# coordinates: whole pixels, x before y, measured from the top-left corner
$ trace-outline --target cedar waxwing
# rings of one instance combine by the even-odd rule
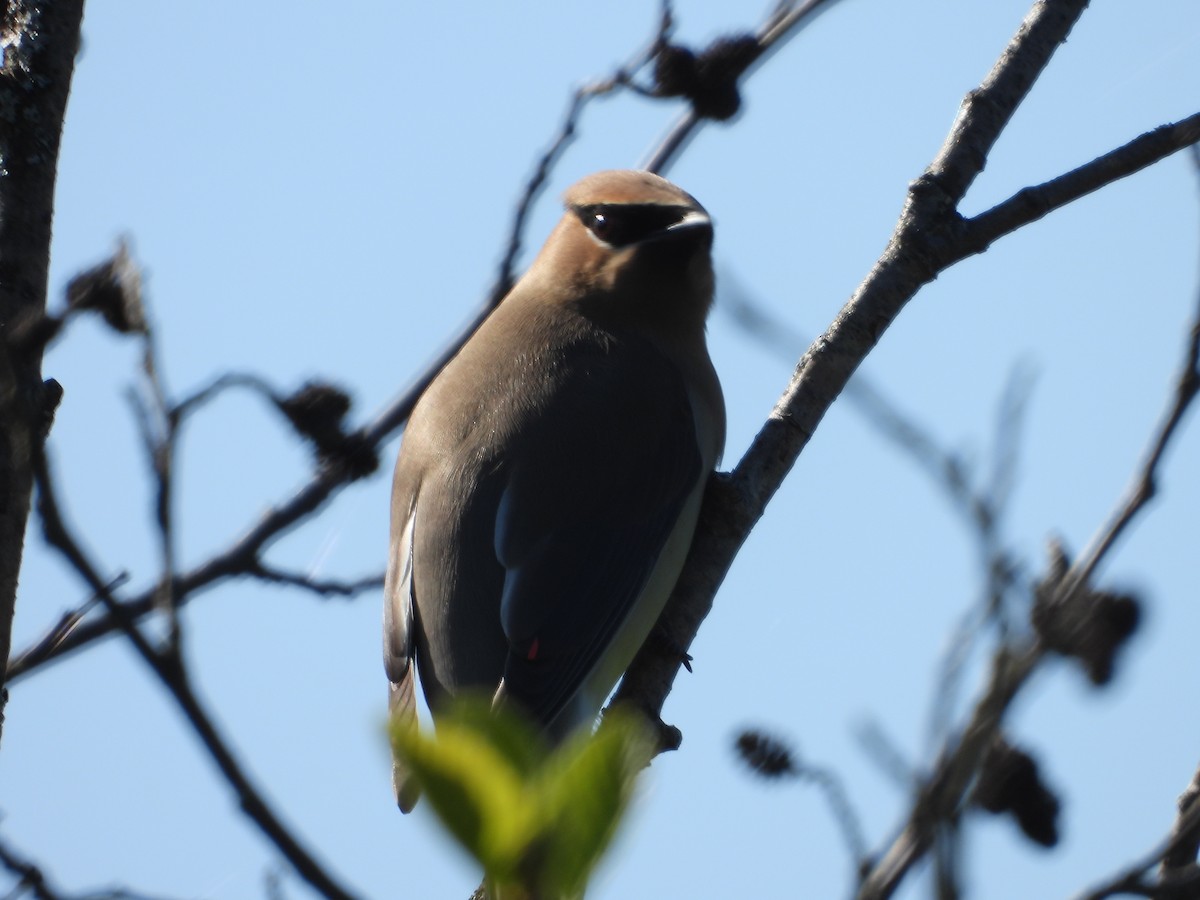
[[[528,271],[430,385],[411,415],[395,469],[384,612],[384,654],[393,716],[415,725],[414,658],[430,709],[463,689],[485,690],[499,702],[517,704],[555,740],[594,717],[660,616],[690,546],[705,485],[724,448],[725,412],[720,386],[705,344],[705,320],[713,299],[712,222],[698,201],[661,177],[642,171],[609,171],[588,176],[565,193],[566,212]],[[399,764],[394,773],[398,804],[407,813],[418,794]]]

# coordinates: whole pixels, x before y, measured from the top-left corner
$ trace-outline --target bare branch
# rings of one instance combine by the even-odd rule
[[[1173,871],[1195,866],[1200,849],[1200,812],[1196,812],[1200,804],[1200,767],[1198,767],[1190,783],[1178,800],[1178,815],[1169,840],[1169,850],[1163,855],[1162,872],[1164,876]]]
[[[907,825],[861,889],[859,898],[889,897],[909,867],[928,849],[937,820],[957,810],[970,776],[980,763],[981,740],[998,732],[1001,719],[1011,701],[1050,649],[1038,635],[1014,647],[1002,646],[994,662],[992,676],[982,702],[978,703],[957,747],[949,746],[919,796]],[[1091,576],[1124,529],[1136,518],[1150,499],[1164,453],[1185,413],[1200,391],[1200,305],[1198,301],[1171,406],[1153,435],[1149,450],[1134,479],[1133,486],[1108,523],[1100,529],[1085,552],[1067,569],[1047,577],[1048,605],[1064,610],[1084,599]],[[1090,896],[1102,897],[1125,891],[1156,897],[1183,896],[1197,884],[1193,872],[1168,872],[1154,885],[1147,884],[1142,876],[1180,844],[1170,843],[1143,865],[1135,866]],[[1194,829],[1200,827],[1200,804],[1193,804],[1182,813],[1173,840],[1181,842],[1198,839]]]
[[[1096,900],[1121,894],[1131,894],[1159,898],[1194,897],[1200,894],[1200,870],[1197,866],[1197,854],[1200,847],[1200,770],[1199,766],[1178,802],[1178,814],[1169,836],[1161,846],[1103,883],[1080,895],[1078,900]],[[1084,584],[1122,531],[1153,495],[1157,481],[1157,469],[1167,445],[1184,414],[1200,389],[1200,291],[1198,287],[1194,316],[1184,362],[1176,382],[1173,402],[1150,445],[1144,462],[1125,498],[1106,526],[1099,531],[1077,564],[1077,571],[1067,587]],[[1200,175],[1200,145],[1192,145],[1192,160],[1195,171]],[[1157,881],[1150,876],[1156,865],[1159,869]]]
[[[957,814],[968,789],[988,750],[1013,699],[1040,662],[1045,652],[1039,645],[1031,644],[1017,650],[1001,647],[993,659],[988,683],[957,743],[946,747],[931,776],[920,788],[905,826],[862,883],[857,895],[860,900],[889,897],[913,865],[931,848],[940,823]]]
[[[956,817],[951,821],[942,823],[935,838],[933,850],[934,860],[934,877],[937,900],[958,900],[962,893],[959,864],[962,857],[961,846],[961,832],[960,823]]]
[[[298,841],[273,811],[245,773],[192,689],[178,646],[170,644],[163,650],[156,649],[117,599],[65,524],[50,476],[47,460],[43,452],[35,460],[35,475],[38,491],[38,509],[48,542],[59,550],[99,599],[142,658],[172,695],[238,798],[240,807],[289,861],[301,877],[324,897],[347,900],[353,896],[339,885]]]
[[[916,291],[948,266],[978,250],[955,207],[982,167],[998,135],[1087,4],[1081,0],[1046,0],[1035,5],[988,78],[968,97],[947,141],[926,173],[911,186],[906,206],[887,249],[829,329],[801,359],[790,385],[733,473],[712,479],[686,566],[659,627],[677,647],[689,647],[734,556],[829,408],[857,367]],[[1028,639],[996,653],[989,682],[959,740],[947,748],[917,798],[908,823],[860,888],[860,898],[889,897],[911,866],[929,850],[938,824],[955,815],[1012,699],[1048,651],[1037,639]],[[632,703],[657,718],[679,668],[678,658],[649,645],[642,649],[618,691],[617,701]],[[1171,148],[1184,147],[1189,134],[1173,128]],[[1126,169],[1108,167],[1110,181]],[[1162,432],[1168,440],[1174,426]],[[1170,150],[1159,146],[1160,157]]]
[[[853,732],[861,749],[880,771],[892,781],[895,786],[907,790],[913,788],[916,783],[916,774],[896,742],[875,719],[865,719],[854,727]]]
[[[968,94],[945,142],[924,177],[931,183],[936,183],[949,205],[957,205],[980,172],[998,138],[1059,46],[1064,43],[1073,27],[1088,5],[1088,0],[1044,0],[1034,3],[1022,24],[980,86]]]
[[[278,403],[279,397],[275,390],[261,377],[252,373],[228,372],[216,378],[211,383],[189,395],[175,404],[173,410],[175,417],[181,420],[194,413],[225,392],[234,388],[246,389],[263,397],[272,403]]]
[[[1200,839],[1200,802],[1196,801],[1200,793],[1200,769],[1196,770],[1191,783],[1180,799],[1178,815],[1168,838],[1157,848],[1141,859],[1102,883],[1078,895],[1077,900],[1101,900],[1108,897],[1129,894],[1165,900],[1186,900],[1200,895],[1200,868],[1196,863],[1197,844]],[[1156,878],[1151,873],[1157,867],[1161,867]]]
[[[945,449],[919,422],[904,412],[861,372],[854,373],[842,396],[875,430],[913,460],[946,496],[977,540],[984,577],[984,603],[970,608],[955,631],[941,665],[940,687],[931,718],[931,736],[937,741],[944,740],[950,726],[959,675],[986,622],[995,620],[1003,633],[1006,627],[1003,598],[1016,586],[1016,572],[1011,553],[1000,542],[1000,528],[1015,473],[1022,419],[1032,378],[1027,368],[1019,367],[1011,375],[998,412],[989,477],[978,487],[969,466],[961,455]],[[727,274],[722,279],[721,305],[739,327],[766,346],[789,356],[801,342],[800,336],[784,321],[753,300],[738,282]]]
[[[991,531],[993,521],[999,516],[999,507],[1007,490],[1006,483],[1015,464],[1016,428],[1028,378],[1021,369],[1013,375],[1005,396],[993,459],[992,485],[1003,489],[977,490],[972,486],[968,466],[960,455],[944,449],[926,429],[861,372],[856,372],[846,385],[842,396],[876,431],[917,463],[946,494],[957,511],[961,513],[973,530]],[[731,273],[722,273],[720,307],[729,314],[737,326],[768,347],[791,359],[805,342],[798,332],[751,297]],[[1001,501],[993,504],[993,493]]]
[[[173,497],[174,464],[178,418],[169,407],[163,383],[154,334],[147,323],[142,334],[143,354],[142,369],[149,399],[131,391],[131,401],[155,484],[155,521],[159,538],[160,568],[155,604],[166,616],[168,624],[168,641],[174,652],[179,652],[182,639],[178,604],[172,588],[175,580],[175,565]]]
[[[978,250],[964,235],[963,220],[953,207],[986,161],[986,152],[1087,4],[1081,0],[1047,0],[1036,4],[984,84],[969,96],[946,142],[927,172],[911,185],[905,208],[886,250],[827,331],[803,355],[787,389],[732,474],[712,478],[687,564],[659,626],[676,646],[689,647],[734,556],[831,405],[862,361],[917,290],[950,265]],[[657,716],[678,670],[678,657],[647,645],[638,656],[618,693],[618,700],[631,702]],[[1019,673],[1029,656],[1020,652],[1004,669]],[[1001,697],[1012,689],[1006,680],[994,688]]]
[[[755,773],[768,780],[776,780],[786,776],[795,777],[814,784],[825,798],[858,873],[864,873],[869,865],[866,842],[863,836],[862,826],[839,777],[833,770],[807,762],[778,738],[756,729],[749,729],[740,733],[736,741],[736,749],[743,762]]]
[[[42,344],[20,347],[9,341],[18,324],[43,318],[46,308],[50,244],[59,146],[79,38],[84,0],[48,4],[19,0],[7,0],[0,8],[0,105],[5,123],[0,132],[0,255],[4,267],[0,283],[0,400],[0,555],[0,724],[2,728],[8,676],[3,663],[10,657],[12,626],[33,482],[32,457],[43,438]]]
[[[510,290],[516,279],[515,266],[521,249],[526,222],[533,204],[543,191],[552,169],[574,138],[579,121],[585,108],[593,99],[610,94],[622,87],[636,89],[632,77],[650,62],[666,42],[673,27],[673,17],[669,0],[663,0],[657,32],[645,48],[638,51],[612,74],[584,85],[573,92],[561,126],[550,146],[539,159],[518,203],[497,278],[486,304],[488,310],[494,308]]]
[[[1069,576],[1071,589],[1076,589],[1087,582],[1096,568],[1123,532],[1157,492],[1158,472],[1165,450],[1190,406],[1200,391],[1200,292],[1198,292],[1198,303],[1190,329],[1185,357],[1175,384],[1173,401],[1151,442],[1142,465],[1129,489],[1108,523],[1098,531],[1076,562]]]
[[[782,0],[771,12],[755,34],[758,49],[742,77],[747,77],[773,54],[835,4],[838,0],[806,0],[798,3],[793,0]],[[669,170],[670,165],[679,157],[707,120],[689,107],[670,128],[667,134],[639,165],[642,169],[662,174]]]
[[[261,555],[268,547],[326,503],[331,496],[355,479],[355,475],[340,468],[324,466],[288,500],[266,511],[254,525],[230,546],[175,578],[172,589],[177,604],[183,606],[196,594],[213,587],[230,578],[255,574]],[[15,680],[120,628],[117,621],[111,614],[96,620],[82,623],[49,654],[34,655],[28,649],[10,661],[10,677]],[[391,405],[370,425],[356,432],[370,447],[376,447],[388,438],[404,422],[424,385],[413,387]],[[154,607],[155,589],[150,589],[121,603],[122,613],[134,619],[147,615]],[[44,638],[37,641],[38,646],[45,643]]]
[[[164,900],[124,888],[116,887],[102,890],[90,891],[84,894],[68,894],[52,886],[41,867],[20,856],[10,847],[0,841],[0,865],[19,878],[19,882],[7,896],[15,899],[26,891],[37,900]]]
[[[99,600],[98,595],[93,595],[76,608],[63,614],[55,625],[50,628],[46,634],[33,645],[26,649],[17,659],[27,659],[31,661],[38,661],[48,658],[56,652],[60,644],[65,641],[88,613],[95,607]],[[107,586],[111,592],[125,584],[129,579],[128,573],[121,573],[109,582]]]
[[[16,890],[26,889],[38,900],[61,900],[62,895],[51,887],[41,869],[32,863],[19,857],[4,844],[0,842],[0,863],[10,872],[19,877],[20,881]]]
[[[1200,112],[1180,121],[1162,125],[1071,171],[1038,185],[1024,188],[1005,201],[965,222],[965,239],[975,253],[981,252],[995,240],[1113,182],[1132,174],[1200,140]]]

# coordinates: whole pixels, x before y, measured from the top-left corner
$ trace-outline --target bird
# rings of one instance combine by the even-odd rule
[[[692,540],[706,482],[719,462],[725,442],[725,407],[720,383],[706,346],[706,320],[714,297],[713,220],[696,199],[656,173],[612,169],[587,176],[565,191],[563,215],[529,268],[425,390],[406,425],[394,472],[383,618],[384,659],[393,724],[416,728],[415,676],[436,719],[439,707],[462,691],[487,691],[496,705],[516,705],[554,742],[597,718],[603,703],[652,630],[675,584]],[[400,761],[393,760],[396,803],[408,813],[420,791]]]

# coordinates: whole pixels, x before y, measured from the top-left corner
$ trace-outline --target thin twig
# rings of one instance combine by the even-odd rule
[[[770,782],[790,776],[814,785],[823,796],[828,805],[858,873],[864,872],[869,865],[867,849],[861,823],[839,776],[831,769],[809,763],[786,743],[773,735],[756,728],[741,730],[735,744],[741,761],[755,773]]]
[[[1169,840],[1170,848],[1163,856],[1161,872],[1164,876],[1175,870],[1179,870],[1196,865],[1198,853],[1200,853],[1200,815],[1196,812],[1200,804],[1200,768],[1198,766],[1190,783],[1178,800],[1178,815]]]
[[[859,898],[880,898],[889,896],[912,865],[929,849],[937,820],[956,811],[962,801],[972,773],[976,770],[991,736],[998,731],[1000,722],[1013,698],[1037,668],[1048,651],[1035,636],[1012,647],[1002,646],[993,665],[992,675],[982,700],[977,704],[957,746],[949,746],[919,796],[902,834],[895,840],[860,891]],[[1116,537],[1144,508],[1146,500],[1135,497],[1120,505],[1121,512],[1098,533],[1091,556],[1074,564],[1059,589],[1056,601],[1065,603],[1087,583],[1087,579],[1114,544]],[[1135,484],[1153,484],[1164,452],[1179,422],[1198,391],[1182,389],[1177,384],[1175,403],[1150,442],[1153,449],[1140,468]],[[1200,332],[1200,308],[1191,330],[1194,337],[1189,343],[1181,384],[1196,377],[1197,342],[1194,336]]]
[[[0,842],[0,865],[19,878],[19,882],[6,897],[13,900],[24,895],[26,891],[37,900],[164,900],[146,894],[119,887],[90,891],[83,894],[68,894],[52,885],[40,866],[22,857],[4,842]]]
[[[63,641],[67,639],[84,618],[99,602],[99,596],[94,594],[74,609],[65,612],[54,626],[35,644],[25,650],[22,656],[35,660],[52,655]],[[129,581],[129,573],[119,573],[108,585],[109,591],[114,591]]]
[[[562,123],[550,146],[539,159],[518,203],[497,277],[485,307],[489,310],[495,307],[510,290],[516,279],[515,266],[522,247],[524,232],[531,208],[543,191],[554,167],[574,138],[581,117],[585,108],[592,100],[609,94],[623,87],[634,89],[633,76],[648,64],[668,39],[673,26],[673,16],[669,0],[663,0],[657,32],[645,47],[635,52],[628,61],[609,76],[594,80],[573,91]]]
[[[190,570],[180,573],[174,580],[172,591],[177,604],[182,607],[196,594],[213,587],[229,578],[252,575],[262,553],[271,545],[325,504],[331,496],[354,480],[356,476],[338,468],[323,466],[291,498],[268,510],[238,539],[231,545]],[[82,623],[69,635],[60,641],[51,653],[34,654],[26,649],[10,661],[9,678],[14,680],[24,677],[41,666],[58,659],[118,630],[118,624],[111,614],[102,618]],[[371,447],[378,447],[402,425],[426,384],[419,382],[382,411],[374,421],[354,434]],[[153,610],[157,587],[143,592],[121,603],[123,612],[136,620]],[[43,637],[34,643],[39,646],[46,642]]]
[[[929,778],[918,791],[908,819],[899,835],[882,855],[860,887],[857,895],[860,899],[889,897],[913,865],[929,851],[940,823],[957,814],[969,787],[1014,697],[1038,666],[1045,652],[1038,643],[1030,643],[1018,649],[1001,647],[993,658],[989,680],[957,742],[947,746]]]
[[[801,779],[813,783],[824,797],[836,822],[856,868],[860,870],[864,869],[868,863],[868,849],[859,818],[850,801],[842,781],[834,770],[823,767],[803,764],[797,773]]]
[[[962,856],[961,847],[961,824],[956,816],[938,827],[933,847],[936,896],[937,900],[958,900],[962,893],[959,867]]]
[[[1022,189],[992,208],[965,221],[965,240],[972,245],[972,252],[982,252],[993,241],[1107,185],[1135,173],[1200,140],[1200,112],[1176,122],[1165,124],[1143,134],[1087,163],[1044,183]]]
[[[761,25],[755,35],[759,46],[759,53],[741,77],[748,77],[791,39],[836,4],[837,0],[807,0],[799,3],[780,2]],[[699,117],[690,106],[670,127],[667,133],[655,146],[637,168],[665,175],[673,163],[683,152],[707,120]]]
[[[878,770],[889,778],[896,787],[906,790],[913,788],[916,783],[916,776],[912,766],[896,743],[877,720],[867,717],[854,727],[853,732],[860,748],[875,765]]]
[[[1016,449],[1019,443],[1020,416],[1026,400],[1030,378],[1026,369],[1016,368],[1002,398],[992,460],[992,470],[987,490],[972,486],[969,469],[960,454],[944,449],[932,434],[864,374],[857,371],[845,387],[842,396],[849,406],[863,416],[864,421],[918,464],[944,492],[954,507],[975,530],[991,534],[1003,508],[1016,463]],[[737,327],[787,359],[792,359],[805,342],[802,336],[784,320],[750,297],[733,273],[722,273],[720,280],[722,286],[718,308],[730,315]]]
[[[1167,446],[1200,390],[1200,303],[1198,303],[1193,323],[1189,331],[1187,351],[1175,384],[1173,401],[1150,444],[1144,461],[1123,499],[1107,523],[1099,529],[1077,560],[1068,576],[1070,588],[1074,590],[1087,583],[1096,568],[1120,536],[1157,492],[1159,466]]]
[[[939,744],[948,734],[959,675],[984,626],[991,620],[999,624],[1002,637],[1006,630],[1003,599],[1017,584],[1010,553],[1000,541],[1000,529],[1015,473],[1021,423],[1032,379],[1027,369],[1019,367],[1012,373],[999,407],[990,471],[984,487],[976,487],[969,467],[960,455],[945,449],[915,418],[899,409],[897,404],[860,372],[855,373],[843,392],[844,400],[872,427],[918,465],[948,498],[976,538],[985,585],[983,604],[973,604],[954,631],[941,664],[940,689],[932,711],[930,735]],[[720,279],[723,287],[719,305],[749,335],[790,358],[802,339],[787,323],[751,298],[736,278],[727,273]]]
[[[0,864],[21,880],[10,896],[17,897],[19,891],[27,890],[38,900],[63,900],[63,896],[51,887],[41,869],[30,861],[21,858],[0,841]]]
[[[1101,884],[1081,894],[1079,900],[1099,900],[1124,893],[1152,897],[1200,897],[1200,872],[1197,868],[1197,849],[1200,845],[1200,770],[1199,766],[1178,802],[1178,814],[1167,839],[1158,848]],[[1125,500],[1107,524],[1093,539],[1077,578],[1080,584],[1084,583],[1121,532],[1153,494],[1159,464],[1169,441],[1200,386],[1200,288],[1198,284],[1195,309],[1184,363],[1176,382],[1174,403],[1164,418]],[[1193,144],[1191,154],[1194,171],[1200,176],[1200,145]],[[1152,880],[1149,873],[1158,866],[1158,880]]]
[[[252,373],[230,372],[221,375],[204,387],[197,390],[174,405],[173,412],[175,418],[181,420],[194,413],[226,391],[235,388],[245,389],[264,397],[274,405],[278,405],[279,397],[276,391],[261,377]]]
[[[247,573],[260,580],[271,583],[301,588],[324,597],[335,596],[351,598],[368,591],[374,591],[382,589],[384,578],[382,574],[366,577],[350,582],[328,579],[318,579],[312,576],[283,571],[259,562]]]
[[[1200,895],[1200,868],[1196,867],[1193,848],[1191,865],[1163,868],[1155,879],[1151,871],[1175,854],[1181,846],[1193,847],[1196,835],[1200,833],[1200,803],[1193,802],[1182,806],[1170,834],[1161,844],[1139,860],[1102,883],[1091,888],[1077,896],[1076,900],[1102,900],[1107,897],[1129,894],[1158,898],[1193,898]],[[1193,780],[1193,786],[1200,777],[1199,770]]]
[[[170,410],[157,357],[156,341],[152,330],[148,324],[142,335],[142,369],[149,399],[131,390],[131,401],[144,447],[150,462],[155,484],[155,523],[159,538],[160,568],[155,604],[165,615],[168,624],[167,637],[170,647],[177,653],[182,642],[182,628],[177,599],[174,593],[175,567],[173,496],[174,466],[176,427],[179,420]]]

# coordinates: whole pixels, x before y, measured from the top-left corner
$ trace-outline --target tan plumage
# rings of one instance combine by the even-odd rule
[[[394,714],[415,725],[414,658],[430,708],[464,688],[483,689],[522,707],[555,738],[593,718],[653,626],[678,576],[693,534],[703,488],[723,449],[725,421],[720,387],[705,346],[704,327],[712,298],[711,221],[696,200],[662,178],[645,172],[613,171],[594,174],[571,187],[565,197],[567,210],[527,273],[429,387],[410,418],[395,470],[384,618],[384,652]],[[397,767],[397,800],[406,812],[416,800],[416,791]]]

